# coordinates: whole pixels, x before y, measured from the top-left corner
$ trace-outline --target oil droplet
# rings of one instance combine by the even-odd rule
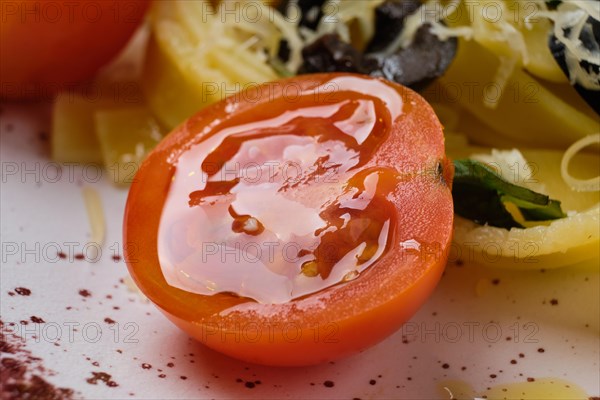
[[[503,384],[492,387],[484,392],[478,393],[467,383],[463,381],[445,381],[440,383],[438,387],[442,399],[453,400],[472,400],[476,399],[501,400],[541,400],[539,399],[550,400],[566,399],[573,400],[586,400],[591,397],[581,388],[575,384],[565,380],[556,378],[537,378],[532,381]]]
[[[301,270],[302,274],[308,277],[316,277],[318,274],[318,264],[314,261],[308,261],[304,263],[303,263],[301,267]]]
[[[364,263],[370,260],[374,257],[378,250],[379,246],[373,243],[369,243],[365,248],[362,253],[358,256],[357,257],[358,263],[359,265]],[[352,271],[355,272],[357,271]]]
[[[350,281],[355,279],[359,276],[359,272],[355,270],[353,270],[344,275],[343,280],[344,282]]]
[[[587,400],[589,397],[584,390],[572,383],[561,379],[547,378],[537,379],[533,382],[527,382],[496,386],[483,393],[489,399],[522,399],[527,400],[542,399],[547,400],[558,399]]]

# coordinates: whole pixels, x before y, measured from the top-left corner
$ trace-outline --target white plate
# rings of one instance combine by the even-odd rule
[[[48,160],[47,139],[49,124],[47,105],[3,105],[0,117],[2,174],[1,211],[2,226],[1,313],[3,336],[14,342],[17,336],[23,337],[19,354],[2,353],[2,358],[23,358],[26,350],[42,360],[31,362],[30,369],[55,386],[74,389],[74,397],[95,398],[262,398],[418,399],[451,398],[443,386],[455,391],[461,385],[468,384],[479,394],[489,387],[540,378],[563,379],[583,388],[589,396],[600,396],[599,357],[600,283],[597,264],[554,271],[511,272],[450,264],[435,294],[405,327],[382,343],[362,353],[334,363],[308,368],[270,368],[242,363],[216,353],[193,341],[167,321],[158,311],[127,286],[125,262],[112,258],[121,254],[121,224],[127,191],[113,187],[105,176],[96,183],[97,173],[107,175],[94,167],[63,166],[60,179],[56,181],[56,164]],[[82,185],[90,185],[101,194],[107,227],[107,236],[98,261],[77,260],[90,236],[88,219],[81,193]],[[116,385],[109,386],[100,379],[95,385],[87,382],[97,372],[105,372]],[[19,286],[32,292],[26,297],[15,292]],[[32,317],[41,318],[45,323],[32,323]],[[90,291],[89,297],[81,296],[80,290]],[[34,365],[43,365],[44,370],[33,370]],[[325,386],[324,381],[333,381],[334,387]],[[61,259],[56,253],[63,252],[67,258]],[[107,318],[117,323],[108,325]]]

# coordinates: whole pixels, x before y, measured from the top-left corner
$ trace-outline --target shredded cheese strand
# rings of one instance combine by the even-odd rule
[[[342,39],[348,43],[352,42],[349,28],[352,21],[356,22],[361,38],[364,43],[368,43],[374,35],[375,29],[375,8],[384,2],[384,0],[366,0],[352,1],[330,0],[325,2],[321,8],[324,14],[317,27],[316,38],[329,33],[337,33]]]
[[[580,8],[586,11],[588,15],[597,21],[600,21],[600,6],[596,0],[596,2],[587,0],[570,0],[570,2],[576,5]]]
[[[297,24],[299,20],[294,23],[285,19],[281,14],[275,11],[271,15],[273,24],[278,28],[282,35],[286,40],[290,49],[290,56],[289,60],[286,64],[286,68],[292,71],[296,71],[302,63],[302,56],[301,52],[304,44],[298,31]],[[262,7],[267,8],[263,4]]]
[[[586,180],[578,179],[569,174],[568,167],[573,157],[584,148],[593,144],[600,144],[600,133],[587,136],[579,140],[569,147],[563,156],[561,163],[561,174],[563,179],[571,188],[573,190],[581,192],[596,191],[600,191],[600,176]]]

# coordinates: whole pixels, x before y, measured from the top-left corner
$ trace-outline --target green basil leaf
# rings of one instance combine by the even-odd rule
[[[527,188],[510,183],[495,172],[490,166],[472,159],[454,160],[455,172],[452,190],[456,214],[472,220],[479,224],[486,224],[507,229],[523,227],[506,208],[506,203],[511,203],[517,206],[526,221],[539,221],[552,220],[565,217],[559,201],[551,199],[546,195],[538,193]]]

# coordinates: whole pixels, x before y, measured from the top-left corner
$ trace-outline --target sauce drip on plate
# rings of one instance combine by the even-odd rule
[[[395,223],[395,206],[386,196],[396,188],[399,172],[389,167],[369,164],[370,158],[387,136],[393,121],[402,112],[401,96],[381,82],[349,77],[335,79],[337,92],[315,105],[314,97],[317,90],[302,94],[293,102],[275,104],[269,115],[252,115],[252,111],[235,112],[208,127],[198,141],[172,161],[176,167],[162,213],[158,237],[159,260],[166,280],[170,285],[190,292],[207,295],[225,291],[264,303],[284,303],[356,278],[383,256],[391,241]]]

